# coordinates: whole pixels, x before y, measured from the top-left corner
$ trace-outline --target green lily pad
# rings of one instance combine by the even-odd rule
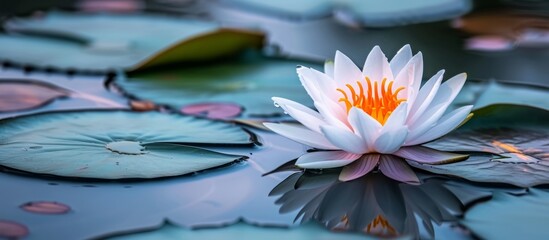
[[[323,228],[317,224],[310,223],[305,225],[293,228],[288,228],[272,226],[266,227],[261,227],[243,223],[238,223],[233,225],[220,228],[188,229],[179,227],[168,223],[158,229],[150,231],[144,231],[106,238],[112,240],[142,240],[187,239],[253,239],[276,240],[280,239],[293,240],[310,239],[325,240],[332,239],[355,240],[374,239],[374,238],[355,233],[339,232],[341,233],[332,232]],[[404,237],[398,239],[412,239]]]
[[[451,19],[466,13],[472,9],[472,3],[468,0],[426,0],[420,1],[392,0],[388,1],[364,0],[333,0],[311,1],[293,1],[289,0],[277,1],[243,0],[224,0],[225,5],[234,6],[252,11],[265,13],[281,17],[300,20],[324,17],[332,15],[342,23],[354,26],[358,25],[368,27],[390,27],[418,23],[436,21]]]
[[[212,102],[235,104],[243,106],[245,114],[249,116],[283,114],[282,110],[274,107],[271,98],[274,96],[288,98],[306,105],[312,106],[312,101],[302,86],[295,71],[296,66],[304,64],[308,66],[312,64],[280,59],[271,59],[259,56],[248,55],[237,61],[226,62],[204,66],[195,66],[191,68],[179,68],[152,72],[132,73],[127,77],[121,75],[114,83],[125,93],[143,100],[149,100],[159,104],[168,105],[174,108],[179,109],[192,104]],[[322,69],[322,66],[313,66],[317,69]]]
[[[549,111],[549,102],[546,100],[549,89],[545,87],[525,84],[509,83],[493,81],[481,81],[469,80],[454,102],[455,106],[470,105],[474,105],[474,110],[483,110],[486,108],[496,105],[511,105],[532,107],[547,110]]]
[[[31,109],[38,108],[51,102],[56,99],[66,97],[70,94],[68,90],[44,82],[17,80],[0,80],[0,112],[6,112],[27,110]]]
[[[252,136],[239,127],[225,123],[190,117],[153,112],[139,113],[124,111],[75,111],[73,112],[54,112],[7,119],[0,121],[0,166],[27,172],[68,177],[111,179],[138,178],[151,178],[181,175],[223,165],[244,158],[241,156],[223,154],[187,145],[248,145],[252,143]]]
[[[48,67],[94,71],[105,71],[120,68],[131,71],[166,64],[178,62],[192,62],[210,60],[234,54],[248,47],[260,47],[263,42],[263,35],[259,32],[222,28],[214,23],[154,15],[142,15],[79,14],[58,12],[52,12],[43,17],[26,19],[17,19],[7,22],[6,27],[11,33],[0,35],[0,55],[2,59],[21,64],[27,64],[39,67]]]
[[[546,121],[549,117],[549,112],[542,109],[512,105],[494,105],[488,108],[484,108],[459,130],[436,141],[426,144],[426,146],[443,151],[460,152],[467,152],[471,157],[465,161],[442,165],[426,165],[408,161],[412,166],[432,172],[462,177],[472,181],[506,183],[526,187],[549,183],[549,141],[549,128]]]
[[[549,234],[549,230],[546,225],[549,214],[549,206],[547,203],[549,200],[549,193],[538,189],[530,189],[529,194],[518,196],[501,193],[497,194],[489,201],[477,204],[467,211],[464,218],[465,219],[460,222],[482,239],[546,239]]]

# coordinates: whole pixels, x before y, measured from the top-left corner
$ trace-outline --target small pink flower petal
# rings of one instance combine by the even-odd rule
[[[363,156],[359,159],[343,168],[339,176],[339,181],[350,181],[361,177],[365,175],[374,169],[377,165],[379,161],[380,155],[378,154],[368,154]]]
[[[335,168],[344,166],[350,164],[361,156],[360,154],[356,154],[350,153],[343,151],[320,151],[314,152],[307,153],[298,158],[296,165],[301,168],[312,169],[316,169]]]
[[[213,102],[209,103],[203,103],[193,104],[187,105],[181,108],[181,112],[185,114],[197,116],[203,116],[210,119],[228,119],[236,117],[240,115],[242,111],[242,107],[239,105],[231,103],[224,103]]]
[[[450,163],[464,160],[468,158],[468,155],[439,151],[431,148],[420,146],[415,146],[411,147],[404,147],[392,154],[401,157],[405,159],[410,160],[421,163],[428,164],[434,164],[432,165]]]
[[[379,168],[384,175],[397,181],[415,185],[421,184],[415,173],[405,161],[396,157],[388,155],[382,155],[381,158]]]

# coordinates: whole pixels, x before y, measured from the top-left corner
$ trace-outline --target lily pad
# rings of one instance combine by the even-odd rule
[[[258,32],[223,28],[214,23],[162,16],[147,15],[81,14],[58,12],[52,12],[41,18],[17,19],[9,21],[5,27],[11,33],[0,35],[0,54],[4,60],[21,64],[27,64],[38,67],[51,67],[65,69],[73,69],[95,71],[104,71],[122,68],[131,71],[170,63],[204,61],[228,56],[238,52],[248,47],[260,47],[263,42],[263,34]]]
[[[549,230],[546,225],[549,214],[549,206],[547,203],[549,200],[549,193],[538,189],[530,189],[529,194],[518,196],[503,193],[495,194],[491,200],[486,202],[477,204],[467,211],[464,218],[465,219],[460,222],[482,239],[546,239],[549,234]]]
[[[69,94],[68,90],[43,82],[34,82],[21,80],[17,81],[7,80],[0,80],[0,112],[20,111],[38,108],[51,102],[59,98],[67,97]]]
[[[426,165],[408,161],[412,166],[435,173],[452,175],[462,177],[472,181],[506,183],[526,187],[549,183],[549,158],[547,154],[549,150],[549,128],[546,121],[549,116],[549,111],[534,108],[511,105],[497,105],[484,109],[460,130],[428,144],[426,146],[443,151],[464,152],[469,153],[470,158],[464,161],[443,165]]]
[[[123,111],[76,111],[74,112],[55,112],[2,120],[0,126],[0,165],[13,169],[34,173],[70,177],[109,179],[140,178],[151,178],[181,175],[223,165],[244,158],[240,156],[224,154],[185,145],[252,145],[252,136],[239,127],[220,122],[155,112],[138,113]]]
[[[319,18],[334,15],[336,19],[343,23],[354,26],[359,25],[367,27],[390,27],[418,23],[436,21],[451,19],[466,13],[472,9],[472,3],[468,0],[432,0],[416,1],[412,2],[404,0],[377,1],[375,0],[333,0],[311,1],[293,1],[289,0],[279,1],[241,0],[224,0],[223,3],[252,11],[265,13],[277,16],[298,20]]]
[[[295,71],[296,66],[309,63],[298,62],[281,59],[273,59],[250,54],[243,57],[239,61],[226,62],[204,66],[196,66],[192,68],[180,68],[153,72],[133,73],[126,77],[121,74],[115,83],[124,93],[143,100],[149,100],[159,104],[168,105],[176,109],[180,109],[187,105],[208,102],[214,102],[241,105],[244,109],[244,113],[250,116],[263,116],[283,113],[281,109],[275,108],[271,99],[274,96],[292,99],[306,105],[312,105],[312,101],[303,88]],[[322,69],[321,65],[315,68]]]
[[[511,83],[492,81],[477,81],[471,80],[466,83],[463,89],[457,97],[454,103],[458,106],[474,104],[474,110],[481,110],[496,105],[511,105],[532,107],[547,110],[549,111],[549,102],[545,100],[549,89],[545,87],[525,84]]]

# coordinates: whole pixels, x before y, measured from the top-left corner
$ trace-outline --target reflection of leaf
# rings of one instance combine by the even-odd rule
[[[18,19],[8,22],[6,26],[11,32],[23,33],[18,35],[0,35],[0,55],[9,61],[41,67],[72,68],[83,70],[103,71],[119,68],[133,70],[182,61],[199,61],[215,59],[233,54],[247,47],[259,47],[262,43],[264,37],[260,33],[240,30],[222,29],[217,25],[212,23],[149,15],[112,15],[106,14],[88,15],[54,12],[40,18]]]
[[[229,163],[241,158],[241,156],[228,155],[176,144],[210,144],[246,145],[252,143],[251,136],[239,127],[225,123],[153,112],[139,113],[120,111],[85,111],[81,112],[63,112],[40,114],[4,120],[0,126],[0,149],[2,153],[0,157],[0,164],[6,167],[29,172],[74,177],[115,179],[126,178],[149,178],[179,175]]]
[[[223,0],[228,5],[237,6],[243,8],[267,13],[277,16],[283,16],[293,19],[302,19],[317,18],[332,15],[338,20],[344,24],[357,25],[361,25],[369,27],[385,27],[449,19],[467,12],[471,9],[471,3],[467,0],[446,0],[416,1],[412,2],[404,0],[387,3],[380,3],[376,1],[348,0],[297,1],[288,0],[280,1],[236,0]]]
[[[253,226],[249,224],[241,223],[236,224],[219,228],[192,229],[186,229],[170,224],[165,224],[160,228],[150,231],[144,231],[133,233],[125,234],[108,238],[106,239],[115,240],[124,240],[128,239],[135,240],[156,239],[154,240],[183,239],[251,239],[274,240],[284,239],[287,240],[300,240],[304,239],[327,240],[331,239],[358,240],[373,239],[360,234],[346,233],[335,233],[322,228],[322,227],[312,223],[293,228],[285,228],[273,226],[265,227]]]
[[[547,221],[549,214],[549,206],[547,203],[549,199],[549,193],[545,191],[534,189],[530,189],[529,194],[520,196],[516,196],[502,193],[496,195],[489,201],[475,205],[466,212],[464,219],[461,223],[471,230],[479,237],[485,239],[546,239],[549,234],[549,230],[547,227]]]
[[[121,76],[115,83],[125,92],[141,99],[151,100],[156,103],[169,105],[177,109],[189,104],[208,102],[233,103],[243,106],[245,112],[249,115],[269,115],[275,113],[283,113],[280,109],[274,107],[271,97],[275,96],[289,98],[308,105],[312,105],[311,101],[302,86],[295,71],[295,67],[300,64],[299,62],[276,59],[269,59],[254,55],[232,62],[227,62],[205,66],[198,66],[191,68],[182,68],[157,72],[149,72],[129,75],[128,80]]]
[[[0,112],[19,111],[33,109],[45,105],[58,98],[69,96],[69,91],[47,83],[18,80],[19,81],[2,80],[0,83]]]

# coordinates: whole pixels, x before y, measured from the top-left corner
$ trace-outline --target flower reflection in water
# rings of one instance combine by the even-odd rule
[[[438,178],[421,177],[423,180],[421,185],[411,185],[394,180],[385,176],[380,172],[372,172],[364,176],[351,181],[343,182],[338,180],[339,172],[335,171],[325,171],[321,173],[306,171],[292,174],[273,189],[269,195],[274,196],[280,196],[275,202],[280,205],[280,213],[287,213],[299,210],[294,221],[301,220],[302,223],[312,220],[318,221],[330,229],[338,231],[359,231],[385,237],[393,237],[403,235],[408,235],[416,238],[420,238],[420,221],[430,238],[434,237],[433,221],[437,226],[445,222],[457,220],[457,216],[462,214],[463,205],[456,195],[445,186],[444,181]]]

